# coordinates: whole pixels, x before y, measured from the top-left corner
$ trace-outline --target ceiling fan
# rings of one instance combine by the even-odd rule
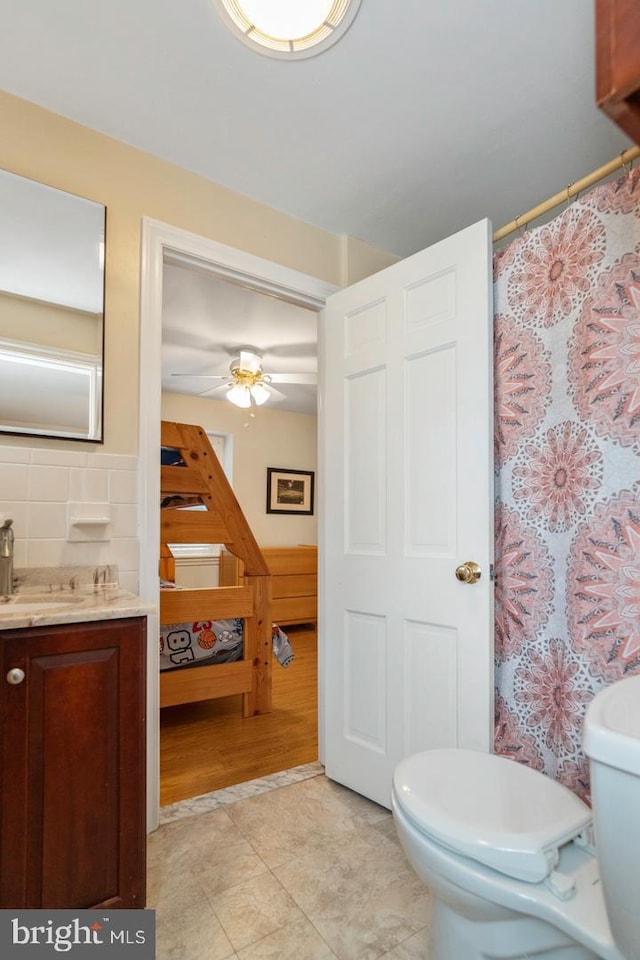
[[[317,377],[316,373],[274,373],[266,374],[263,369],[262,355],[250,348],[238,348],[230,363],[229,374],[221,375],[175,373],[171,376],[186,376],[214,380],[223,380],[225,383],[204,392],[209,394],[226,390],[226,398],[236,406],[247,409],[261,405],[270,399],[278,400],[286,396],[272,385],[273,383],[286,384],[317,384]]]

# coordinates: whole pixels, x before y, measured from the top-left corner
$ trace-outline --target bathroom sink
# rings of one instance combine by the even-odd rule
[[[74,595],[67,593],[47,594],[38,595],[28,594],[22,595],[18,594],[7,598],[0,598],[0,617],[4,614],[22,614],[43,611],[54,606],[73,605],[81,602],[87,598],[81,595]]]

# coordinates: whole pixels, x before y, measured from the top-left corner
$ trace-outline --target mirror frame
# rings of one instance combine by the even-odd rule
[[[96,444],[104,444],[104,382],[105,352],[107,208],[103,203],[42,182],[5,169],[0,169],[0,177],[6,175],[31,184],[44,191],[51,191],[93,206],[102,213],[101,233],[102,251],[100,256],[101,278],[101,323],[99,353],[91,354],[55,346],[49,346],[29,340],[21,341],[12,336],[3,336],[0,332],[0,359],[4,353],[6,362],[28,363],[30,358],[34,364],[46,367],[53,378],[57,372],[89,377],[86,405],[86,432],[76,432],[71,428],[25,427],[21,424],[2,423],[2,413],[0,413],[0,436],[14,436],[66,440]],[[30,298],[28,293],[1,289],[0,293],[7,293],[9,297],[15,296],[25,301],[32,300],[43,305],[64,306],[56,301],[41,299],[36,296]],[[98,287],[96,278],[94,290]]]

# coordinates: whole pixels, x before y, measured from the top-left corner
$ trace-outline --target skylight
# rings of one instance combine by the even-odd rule
[[[347,30],[357,13],[361,0],[299,0],[216,0],[212,1],[231,30],[255,50],[269,56],[288,58],[310,57],[323,51],[336,42]]]

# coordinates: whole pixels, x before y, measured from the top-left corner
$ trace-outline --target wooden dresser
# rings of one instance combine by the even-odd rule
[[[279,547],[261,547],[262,553],[271,573],[272,597],[272,621],[281,626],[317,621],[317,545],[295,545]],[[232,554],[223,549],[220,556],[220,566],[219,581],[220,586],[235,586],[242,582],[242,563]]]

